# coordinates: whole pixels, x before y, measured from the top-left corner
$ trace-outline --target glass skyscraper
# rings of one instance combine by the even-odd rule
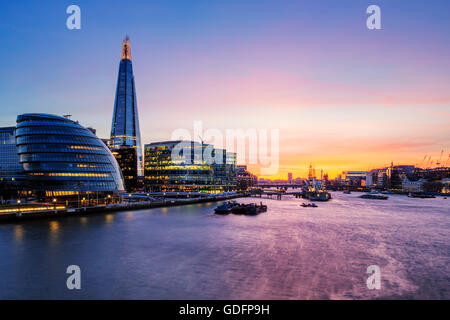
[[[128,37],[123,40],[122,51],[122,58],[120,62],[116,92],[114,110],[111,133],[110,146],[117,159],[122,170],[127,172],[124,176],[126,189],[132,189],[136,187],[138,177],[143,177],[143,161],[141,141],[139,125],[135,85],[132,66],[130,45],[130,41]],[[130,167],[130,151],[134,150],[136,161],[131,161],[131,163],[136,162],[136,169]],[[124,163],[120,159],[128,159]],[[123,152],[126,156],[119,157]]]

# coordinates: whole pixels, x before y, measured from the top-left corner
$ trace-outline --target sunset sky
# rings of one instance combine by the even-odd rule
[[[239,0],[217,1],[174,0],[166,1],[7,1],[0,8],[1,63],[0,84],[0,126],[14,125],[17,114],[31,112],[70,114],[83,125],[95,127],[100,137],[109,137],[122,40],[126,33],[130,36],[142,139],[146,143],[170,139],[173,131],[178,128],[193,129],[193,121],[202,121],[204,129],[280,129],[280,171],[273,178],[287,178],[287,172],[293,172],[294,177],[305,176],[310,163],[333,176],[344,170],[364,170],[387,165],[392,161],[398,164],[418,164],[428,154],[436,161],[444,149],[444,163],[450,151],[450,4],[448,0],[436,1],[289,1]],[[81,7],[81,30],[67,30],[66,25],[66,7],[74,3]],[[368,30],[366,9],[371,3],[381,6],[382,30]]]

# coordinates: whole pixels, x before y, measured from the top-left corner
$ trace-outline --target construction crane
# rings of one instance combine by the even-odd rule
[[[421,168],[424,164],[425,161],[427,157],[427,155],[425,155],[422,161],[419,166]]]
[[[425,165],[426,168],[428,168],[431,161],[431,155],[430,155]]]
[[[440,156],[439,160],[436,162],[436,166],[438,166],[438,168],[441,164],[441,160],[443,155],[444,150],[442,150]]]

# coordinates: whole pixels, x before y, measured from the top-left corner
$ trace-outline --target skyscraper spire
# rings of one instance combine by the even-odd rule
[[[119,66],[113,118],[112,123],[110,144],[115,154],[123,173],[127,190],[133,190],[136,183],[137,179],[143,175],[143,164],[141,140],[139,125],[138,112],[134,78],[131,57],[130,45],[128,35],[123,39],[122,50],[122,57]]]
[[[130,41],[128,36],[127,34],[123,41],[122,50],[122,59],[126,59],[131,60],[131,56]]]

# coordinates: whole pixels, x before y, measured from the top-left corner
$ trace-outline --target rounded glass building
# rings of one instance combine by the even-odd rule
[[[25,114],[17,116],[16,137],[17,149],[20,161],[27,176],[31,183],[30,187],[37,191],[44,191],[47,196],[52,196],[76,194],[80,192],[119,192],[124,190],[122,174],[116,160],[106,145],[92,132],[74,121],[63,117],[45,114]]]

